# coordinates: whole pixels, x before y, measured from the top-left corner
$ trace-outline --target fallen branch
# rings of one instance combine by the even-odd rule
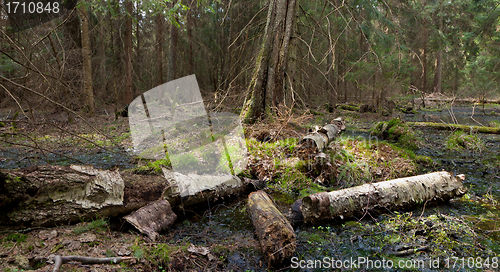
[[[301,210],[305,222],[314,222],[337,218],[343,218],[359,214],[363,214],[372,210],[383,210],[401,208],[406,208],[429,201],[446,201],[452,198],[461,196],[465,194],[467,190],[463,187],[462,179],[466,178],[462,175],[454,176],[450,172],[443,171],[428,174],[363,185],[331,192],[323,192],[314,194],[303,198]]]
[[[249,194],[247,206],[259,241],[262,252],[267,260],[269,267],[279,267],[284,263],[290,260],[294,253],[296,248],[296,237],[292,227],[285,217],[281,214],[267,194],[263,191],[259,191]]]
[[[494,134],[500,134],[500,127],[492,127],[478,126],[474,126],[455,124],[440,123],[424,122],[408,122],[406,123],[410,126],[417,127],[421,127],[432,128],[440,130],[458,130],[476,132]]]
[[[70,262],[78,262],[82,264],[116,264],[126,260],[134,259],[134,257],[124,257],[102,258],[85,257],[81,256],[62,256],[58,255],[54,257],[54,267],[53,272],[58,272],[60,269],[61,265]]]

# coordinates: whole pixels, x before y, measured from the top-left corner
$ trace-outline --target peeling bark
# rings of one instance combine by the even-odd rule
[[[331,192],[322,192],[305,197],[302,201],[302,213],[305,222],[314,222],[331,219],[349,217],[354,215],[363,214],[372,210],[383,210],[401,208],[407,208],[422,203],[430,201],[446,201],[452,198],[461,196],[465,194],[466,190],[463,186],[463,175],[455,176],[448,172],[444,171],[428,174],[363,185]]]
[[[84,219],[92,219],[99,215],[103,217],[112,216],[133,211],[159,198],[167,183],[164,178],[156,176],[120,175],[117,171],[97,170],[90,166],[79,166],[75,165],[70,167],[54,166],[36,166],[9,172],[4,179],[0,178],[0,223],[33,226],[52,226],[58,224],[76,223]]]
[[[298,144],[298,151],[300,158],[309,157],[313,154],[320,152],[342,132],[346,130],[345,123],[342,118],[334,119],[332,123],[319,128],[315,131],[310,133],[301,139]]]
[[[156,241],[157,237],[159,236],[159,232],[173,225],[176,219],[177,219],[177,215],[173,212],[171,206],[167,200],[157,200],[159,201],[152,202],[145,206],[135,211],[129,215],[124,217],[124,218],[141,232],[147,235],[152,241]]]
[[[259,191],[249,194],[247,206],[259,241],[262,252],[268,262],[268,267],[281,267],[282,264],[290,260],[294,253],[296,248],[296,237],[292,227],[285,217],[281,214],[267,194],[263,191]]]
[[[8,175],[0,174],[0,224],[34,226],[50,226],[61,224],[75,223],[85,219],[92,219],[98,216],[104,217],[115,216],[132,212],[154,201],[162,199],[168,200],[172,206],[181,208],[217,200],[222,198],[249,192],[262,187],[259,181],[247,179],[240,180],[237,176],[211,176],[185,175],[169,172],[166,177],[161,176],[135,175],[127,172],[121,173],[117,171],[98,170],[90,166],[80,166],[74,165],[70,167],[54,166],[37,166],[8,172]]]

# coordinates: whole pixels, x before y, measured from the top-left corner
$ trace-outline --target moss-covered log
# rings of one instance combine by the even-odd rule
[[[313,194],[302,199],[302,213],[305,222],[314,222],[357,215],[362,215],[372,210],[377,210],[381,211],[393,209],[406,208],[422,203],[437,201],[446,201],[452,198],[462,196],[466,191],[462,183],[463,175],[455,176],[448,172],[443,171],[428,174],[363,185],[359,186],[331,192],[324,192]]]
[[[453,124],[442,123],[424,122],[408,122],[406,123],[410,126],[417,127],[421,127],[432,128],[440,130],[461,130],[467,132],[476,132],[494,134],[500,134],[500,128],[498,127],[471,126],[467,125]]]
[[[262,252],[268,262],[268,267],[280,267],[283,263],[289,262],[295,251],[296,247],[296,237],[292,227],[285,217],[281,214],[267,194],[263,191],[259,191],[249,194],[247,208],[252,220],[252,222],[257,234]]]

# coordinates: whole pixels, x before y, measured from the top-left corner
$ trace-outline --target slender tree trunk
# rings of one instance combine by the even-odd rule
[[[79,8],[79,12],[81,20],[81,26],[82,32],[81,34],[82,42],[83,73],[84,74],[83,78],[84,88],[83,87],[84,103],[84,111],[91,115],[95,114],[94,113],[94,104],[92,72],[91,57],[91,46],[89,28],[88,12],[86,6],[82,6]]]
[[[283,98],[285,71],[288,55],[290,38],[293,30],[295,15],[296,0],[269,0],[268,11],[264,35],[256,62],[256,65],[249,89],[249,93],[242,111],[241,116],[244,122],[249,123],[254,122],[263,116],[266,110],[272,106],[278,107]]]
[[[141,51],[141,39],[142,41],[140,30],[140,25],[141,19],[142,17],[140,8],[141,4],[141,1],[137,1],[136,4],[136,13],[137,11],[136,20],[136,27],[135,31],[136,41],[136,54],[137,58],[135,59],[140,60],[135,63],[136,67],[135,72],[136,70],[137,78],[137,83],[136,85],[142,86],[142,75],[141,58],[142,60]],[[140,94],[133,94],[134,97]]]
[[[439,49],[437,53],[436,59],[435,70],[433,88],[434,92],[441,93],[442,79],[442,49]]]
[[[161,14],[157,14],[159,15],[156,15],[156,53],[158,58],[157,61],[158,68],[156,69],[158,70],[157,85],[159,85],[163,84],[163,17]]]
[[[192,1],[189,8],[187,16],[187,29],[189,48],[188,56],[189,58],[189,65],[188,70],[189,68],[189,75],[194,74],[193,54],[193,43],[192,30],[193,26],[192,9],[196,7],[193,5],[193,1]]]
[[[124,98],[124,103],[129,104],[133,99],[133,77],[132,54],[132,14],[133,2],[130,0],[125,1],[126,12],[127,11],[125,23],[125,78],[126,84]]]
[[[177,73],[177,58],[176,54],[178,41],[178,30],[176,25],[172,24],[171,23],[170,30],[170,40],[168,56],[167,77],[167,81],[171,81],[175,79],[176,79]],[[172,5],[174,4],[173,2]]]

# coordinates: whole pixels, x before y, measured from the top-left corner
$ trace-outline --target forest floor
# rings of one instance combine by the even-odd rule
[[[301,224],[294,226],[297,237],[297,260],[355,260],[390,261],[394,264],[393,271],[485,271],[497,271],[500,254],[500,227],[496,223],[500,217],[500,199],[498,155],[470,150],[448,150],[445,146],[447,132],[424,131],[416,134],[416,142],[388,142],[370,136],[370,130],[379,121],[391,119],[373,114],[339,110],[333,115],[324,110],[320,110],[276,118],[269,122],[245,127],[249,157],[248,169],[240,175],[267,180],[266,192],[272,197],[283,214],[289,215],[291,205],[296,199],[316,192],[334,190],[384,180],[440,170],[468,171],[473,176],[466,184],[470,191],[463,197],[439,206],[428,206],[424,203],[411,211],[394,211],[383,214],[368,214],[362,218],[353,218],[314,226]],[[222,200],[196,210],[183,210],[174,226],[161,234],[159,240],[153,243],[119,218],[100,218],[76,224],[46,228],[26,228],[2,227],[0,231],[0,271],[51,271],[53,265],[50,261],[56,255],[76,255],[96,257],[108,257],[121,256],[134,258],[121,264],[91,265],[63,264],[64,271],[267,271],[266,261],[261,254],[246,208],[246,195],[234,198]],[[155,167],[153,163],[132,158],[127,152],[131,147],[127,118],[116,118],[104,114],[87,120],[93,128],[79,118],[68,124],[65,113],[41,120],[37,126],[30,126],[25,117],[18,117],[15,130],[9,122],[1,127],[0,168],[15,168],[45,162],[64,165],[84,163],[108,169],[126,169],[134,171]],[[332,167],[326,168],[305,162],[297,157],[294,149],[298,139],[316,126],[321,126],[339,116],[346,120],[348,130],[324,151]],[[498,152],[498,138],[482,139],[494,152]],[[342,269],[343,270],[388,270],[367,265]],[[282,270],[294,269],[297,264],[293,262]],[[0,112],[0,120],[8,115]],[[46,258],[49,262],[39,262],[40,258]],[[466,162],[470,160],[478,160],[471,165]],[[59,154],[50,154],[49,149]]]

